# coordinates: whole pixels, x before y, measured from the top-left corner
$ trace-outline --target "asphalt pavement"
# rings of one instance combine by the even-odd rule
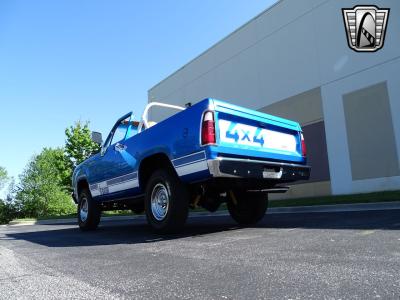
[[[183,233],[174,235],[162,236],[153,233],[143,219],[110,221],[104,222],[96,232],[82,232],[73,224],[14,226],[0,226],[0,299],[261,299],[400,299],[400,209],[337,212],[276,213],[267,215],[259,225],[251,228],[240,228],[226,215],[190,217]]]

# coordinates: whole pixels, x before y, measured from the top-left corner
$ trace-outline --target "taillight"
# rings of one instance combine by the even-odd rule
[[[306,157],[307,152],[306,147],[306,146],[303,134],[301,132],[301,144],[302,156],[305,157]]]
[[[217,143],[216,142],[215,130],[214,113],[211,111],[206,111],[203,116],[202,124],[201,141],[202,145],[213,144]]]

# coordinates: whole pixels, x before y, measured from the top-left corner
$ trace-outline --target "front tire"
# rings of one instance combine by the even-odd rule
[[[77,210],[79,228],[83,231],[94,230],[97,228],[100,221],[101,211],[99,206],[96,202],[92,197],[90,191],[87,189],[83,189],[79,195],[79,200]]]
[[[187,219],[189,206],[188,200],[189,196],[187,188],[171,170],[156,170],[151,176],[146,187],[145,202],[145,211],[148,222],[157,233],[169,233],[176,232],[182,229]]]
[[[228,191],[229,199],[228,197],[227,207],[229,212],[231,216],[238,224],[243,225],[250,225],[255,224],[261,220],[264,216],[267,210],[268,206],[268,195],[264,193],[257,193],[245,191]]]

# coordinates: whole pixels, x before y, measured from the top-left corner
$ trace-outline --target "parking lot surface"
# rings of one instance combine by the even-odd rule
[[[162,236],[154,234],[143,220],[106,221],[96,232],[80,232],[76,225],[0,226],[0,299],[163,299],[366,299],[400,299],[400,210],[355,212],[268,214],[260,224],[251,228],[240,228],[227,216],[216,216],[190,217],[183,233],[174,235]]]

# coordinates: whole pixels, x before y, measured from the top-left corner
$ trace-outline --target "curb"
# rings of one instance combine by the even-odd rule
[[[4,226],[14,226],[35,225],[48,225],[77,224],[77,222],[76,218],[69,218],[65,219],[50,219],[46,220],[28,221],[12,221],[7,225],[1,225]],[[103,217],[102,216],[101,221],[117,221],[130,220],[145,219],[145,216],[140,215],[138,216],[115,216]]]
[[[400,201],[395,201],[391,202],[369,203],[347,204],[323,205],[306,206],[290,207],[284,207],[270,208],[267,214],[282,213],[308,213],[331,212],[347,212],[362,211],[385,210],[396,210],[400,209]]]
[[[341,212],[367,211],[380,210],[400,210],[400,201],[396,201],[392,202],[370,203],[348,204],[323,205],[311,206],[277,207],[268,209],[267,214],[303,213],[318,213]],[[0,227],[11,226],[38,225],[62,225],[75,224],[77,223],[76,219],[69,218],[67,219],[54,219],[34,221],[12,221],[7,225],[0,225]],[[101,217],[102,222],[107,221],[143,220],[145,220],[145,215],[141,215],[137,216],[117,216]],[[226,211],[218,211],[214,213],[206,212],[195,212],[190,214],[190,218],[206,217],[211,216],[215,217],[218,216],[227,216],[230,214]]]

